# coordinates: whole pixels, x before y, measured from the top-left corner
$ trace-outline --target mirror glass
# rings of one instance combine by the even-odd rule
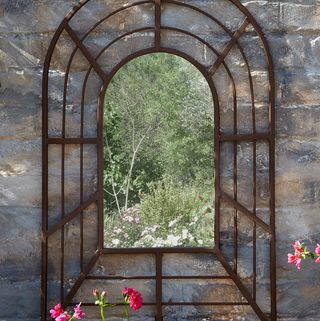
[[[189,62],[175,55],[163,53],[155,53],[136,58],[121,68],[114,77],[106,92],[104,114],[104,176],[105,248],[173,247],[213,247],[214,241],[214,107],[209,86],[202,74]]]

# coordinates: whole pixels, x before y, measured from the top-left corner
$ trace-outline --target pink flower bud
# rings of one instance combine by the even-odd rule
[[[101,294],[101,298],[100,299],[103,304],[106,302],[106,295],[107,295],[105,291],[104,290]]]

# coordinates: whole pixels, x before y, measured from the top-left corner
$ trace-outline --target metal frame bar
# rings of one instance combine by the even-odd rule
[[[68,22],[65,27],[65,29],[68,33],[77,46],[88,60],[97,73],[101,78],[104,82],[105,81],[107,80],[107,76],[102,69],[97,63],[92,56],[89,51],[84,45],[82,41],[78,37],[74,31],[69,25]]]
[[[220,66],[225,60],[227,56],[230,52],[241,36],[245,31],[250,22],[249,21],[246,17],[244,21],[239,28],[234,34],[232,37],[231,41],[230,41],[221,54],[215,62],[209,69],[209,75],[211,76],[215,75],[214,74]]]
[[[197,302],[193,303],[187,302],[161,302],[162,306],[249,306],[250,304],[246,302]],[[152,302],[144,302],[143,305],[146,306],[156,306],[156,303]],[[85,306],[96,306],[92,303],[83,303],[80,305]],[[123,306],[123,303],[111,302],[109,303],[114,304],[118,306]],[[70,303],[69,306],[74,306],[78,304],[79,303]]]
[[[55,144],[59,145],[66,144],[83,145],[86,144],[98,144],[98,139],[96,138],[55,138],[51,137],[53,138],[48,138],[46,141],[47,144]]]
[[[161,321],[163,320],[162,307],[163,300],[162,291],[162,259],[163,253],[159,252],[157,252],[156,255],[156,320]]]
[[[45,237],[49,237],[65,225],[71,221],[75,218],[91,205],[97,201],[98,199],[98,193],[94,193],[87,201],[83,202],[83,200],[81,201],[81,205],[77,208],[68,214],[63,217],[58,224],[55,225],[45,232]]]
[[[44,65],[42,102],[43,108],[42,120],[43,126],[43,181],[42,248],[41,309],[42,321],[46,321],[47,307],[48,244],[50,236],[59,231],[61,232],[60,297],[64,306],[73,305],[72,300],[85,279],[103,279],[107,280],[124,279],[154,279],[156,283],[156,302],[145,305],[156,305],[156,321],[163,321],[162,306],[197,305],[250,305],[261,321],[268,319],[256,303],[256,274],[257,270],[256,239],[256,230],[258,226],[270,234],[271,321],[276,321],[277,316],[276,301],[276,267],[275,208],[275,83],[272,59],[268,45],[261,29],[249,11],[237,0],[228,0],[245,15],[245,19],[235,34],[216,18],[195,6],[173,0],[147,0],[129,4],[114,11],[93,25],[83,37],[79,38],[69,24],[74,15],[91,0],[85,0],[73,9],[61,23],[50,44]],[[209,84],[214,100],[215,132],[215,176],[215,248],[138,248],[128,249],[104,248],[103,229],[103,152],[102,144],[103,138],[103,113],[105,93],[112,78],[121,67],[136,57],[154,52],[163,52],[177,55],[189,61],[201,72]],[[175,280],[194,279],[232,279],[248,302],[162,302],[162,281],[166,279]],[[239,40],[250,23],[262,42],[267,61],[269,76],[269,133],[256,133],[255,108],[253,83],[249,64]],[[50,63],[56,43],[64,29],[76,45],[70,57],[66,70],[63,100],[62,137],[48,137],[48,88]],[[110,43],[94,58],[90,51],[84,44],[84,40],[104,21],[122,11],[144,4],[154,4],[155,26],[138,29],[121,35]],[[166,3],[191,9],[207,17],[219,25],[231,38],[224,50],[220,53],[202,38],[188,31],[176,28],[163,26],[161,22],[162,8]],[[162,273],[162,258],[165,253],[210,253],[215,255],[228,274],[227,276],[167,276]],[[142,254],[147,253],[155,255],[156,269],[154,276],[98,276],[90,275],[91,270],[101,255],[116,254]],[[66,111],[68,80],[72,62],[78,49],[91,64],[82,87],[80,138],[66,138]],[[252,134],[238,134],[236,86],[231,72],[225,60],[234,46],[238,48],[247,68],[252,102],[252,118],[253,130]],[[154,46],[127,56],[107,75],[98,63],[99,58],[112,44],[129,35],[144,31],[154,32]],[[239,215],[246,215],[253,223],[253,296],[246,288],[237,274],[237,224]],[[64,283],[64,226],[78,216],[80,220],[80,275],[69,292],[65,294]],[[253,142],[253,201],[252,212],[237,201],[237,147],[239,142]],[[48,221],[48,170],[49,166],[48,149],[51,144],[61,146],[61,188],[62,194],[60,222],[49,228]],[[269,145],[270,166],[269,171],[270,197],[270,226],[256,216],[257,193],[256,189],[257,181],[257,144],[261,141],[267,141]],[[80,151],[80,206],[68,214],[65,213],[64,196],[65,146],[69,144],[79,145]],[[183,33],[201,42],[211,50],[217,57],[216,61],[208,68],[181,51],[175,49],[161,47],[161,30]],[[234,134],[220,133],[220,112],[218,96],[212,78],[221,65],[225,68],[233,87],[234,117]],[[86,85],[92,69],[98,74],[103,83],[99,95],[99,105],[97,117],[98,138],[84,138],[84,104]],[[220,245],[220,213],[222,200],[234,207],[234,263],[232,268],[222,254]],[[83,236],[84,230],[83,211],[93,203],[98,203],[98,230],[97,251],[85,267],[83,260]],[[98,153],[98,190],[88,200],[84,201],[83,186],[83,161],[84,145],[96,145]],[[234,193],[233,197],[223,192],[220,185],[220,147],[225,142],[233,142]],[[91,306],[90,302],[82,305]]]
[[[267,232],[271,234],[271,227],[262,220],[255,215],[238,202],[233,198],[227,194],[221,191],[220,190],[220,195],[222,199],[238,210],[242,213],[252,221],[257,224],[261,227]]]
[[[161,0],[155,0],[155,48],[159,49],[161,46]]]

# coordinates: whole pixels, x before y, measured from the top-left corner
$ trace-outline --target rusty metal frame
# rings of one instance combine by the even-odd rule
[[[61,232],[60,279],[60,299],[64,306],[73,305],[72,300],[85,279],[154,279],[156,283],[156,302],[147,302],[146,305],[152,305],[156,307],[155,321],[163,321],[163,306],[198,305],[215,305],[219,306],[248,305],[253,309],[260,320],[277,320],[276,294],[276,256],[275,223],[275,84],[273,63],[268,44],[260,27],[248,10],[237,0],[227,0],[244,14],[245,18],[239,29],[233,32],[213,16],[193,5],[173,0],[145,0],[125,5],[106,16],[98,22],[80,39],[69,23],[76,13],[91,0],[84,0],[67,15],[58,28],[50,44],[44,65],[42,105],[43,157],[42,169],[43,175],[42,253],[41,290],[41,320],[46,321],[48,310],[47,304],[48,278],[48,242],[51,235]],[[136,248],[126,249],[104,248],[103,217],[103,112],[105,93],[112,78],[120,68],[135,58],[148,53],[164,52],[180,56],[194,65],[203,75],[207,81],[211,90],[214,102],[215,130],[215,228],[215,248]],[[167,279],[212,279],[232,279],[246,301],[238,302],[163,302],[162,289],[162,280]],[[268,68],[269,80],[269,132],[260,133],[256,131],[255,109],[253,83],[249,64],[239,40],[250,24],[262,42]],[[63,31],[67,32],[76,46],[69,60],[66,72],[62,116],[62,135],[58,138],[49,137],[48,128],[48,87],[50,64],[55,47]],[[95,57],[90,52],[83,42],[97,26],[119,12],[144,4],[154,4],[155,20],[154,26],[134,30],[123,34],[110,43]],[[224,50],[220,53],[204,39],[188,31],[162,25],[161,20],[161,8],[163,4],[170,4],[190,9],[214,21],[230,36],[230,40]],[[229,276],[162,276],[162,258],[165,253],[213,253],[225,269]],[[82,89],[81,117],[81,138],[67,138],[65,134],[66,118],[66,94],[69,74],[72,60],[79,49],[90,64]],[[129,277],[119,276],[93,276],[89,274],[101,255],[120,254],[137,254],[146,253],[155,255],[156,268],[155,276],[133,276]],[[249,79],[252,102],[252,118],[253,132],[249,134],[238,134],[236,87],[232,74],[225,60],[231,49],[236,46],[240,52],[245,63]],[[270,235],[270,264],[271,310],[269,315],[264,314],[256,301],[256,272],[257,268],[256,241],[256,231],[258,227]],[[138,51],[122,60],[110,73],[106,74],[98,63],[98,59],[112,44],[129,35],[142,31],[154,33],[154,45],[150,48]],[[80,217],[80,256],[81,274],[65,297],[64,280],[64,227],[76,217]],[[64,202],[64,162],[65,147],[69,144],[80,144],[80,175],[81,205],[69,213],[65,213]],[[253,224],[253,294],[250,293],[237,274],[238,257],[237,228],[239,215],[245,215]],[[253,143],[253,168],[254,186],[253,191],[254,207],[251,211],[237,201],[237,145],[240,141]],[[269,145],[270,222],[266,223],[256,215],[257,171],[256,163],[257,142],[266,141]],[[48,147],[53,144],[61,146],[61,189],[62,193],[60,222],[49,228],[48,219],[48,186],[49,172]],[[206,46],[217,56],[216,60],[209,68],[200,64],[192,57],[178,50],[161,46],[161,30],[181,33],[192,37]],[[212,77],[221,66],[225,69],[233,86],[234,116],[234,133],[229,135],[220,132],[220,115],[218,95]],[[102,85],[99,95],[99,105],[97,117],[98,133],[97,138],[84,138],[84,93],[88,78],[93,69],[101,79]],[[98,207],[98,239],[96,251],[87,265],[83,264],[83,211],[95,202]],[[228,203],[234,210],[234,261],[232,266],[225,258],[221,250],[220,231],[220,221],[221,201]],[[97,145],[98,155],[98,189],[86,200],[83,196],[83,145]],[[234,195],[229,195],[222,190],[220,184],[220,147],[225,142],[232,142],[234,150]],[[88,306],[92,303],[82,303]]]

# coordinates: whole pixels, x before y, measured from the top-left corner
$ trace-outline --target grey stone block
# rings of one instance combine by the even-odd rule
[[[15,316],[15,319],[25,319],[27,314],[27,318],[31,318],[33,320],[38,320],[40,311],[40,283],[39,279],[34,281],[25,281],[13,282],[2,279],[0,282],[1,289],[0,304],[1,308],[0,315],[0,319],[7,320]]]
[[[319,7],[317,3],[310,4],[306,3],[282,3],[280,5],[280,9],[281,19],[280,17],[281,26],[286,30],[296,31],[305,30],[310,31],[308,30],[314,31],[318,30],[320,26],[319,19],[320,12]]]
[[[319,105],[293,105],[283,108],[279,108],[276,115],[277,116],[276,125],[277,136],[280,138],[290,137],[295,138],[302,140],[314,140],[315,142],[319,141],[320,132],[320,128],[319,124],[320,120],[320,112]],[[279,154],[280,158],[282,156],[280,152]]]
[[[78,1],[63,1],[59,0],[55,1],[44,1],[20,0],[16,1],[6,0],[1,2],[0,7],[0,15],[2,22],[0,29],[0,32],[5,33],[32,33],[37,32],[41,33],[54,32],[64,17]]]
[[[4,245],[0,250],[0,272],[1,278],[9,280],[13,282],[22,282],[26,280],[33,280],[39,277],[40,271],[40,248],[41,210],[36,208],[16,207],[0,207],[0,224],[2,228],[2,232],[0,234],[0,242]]]

